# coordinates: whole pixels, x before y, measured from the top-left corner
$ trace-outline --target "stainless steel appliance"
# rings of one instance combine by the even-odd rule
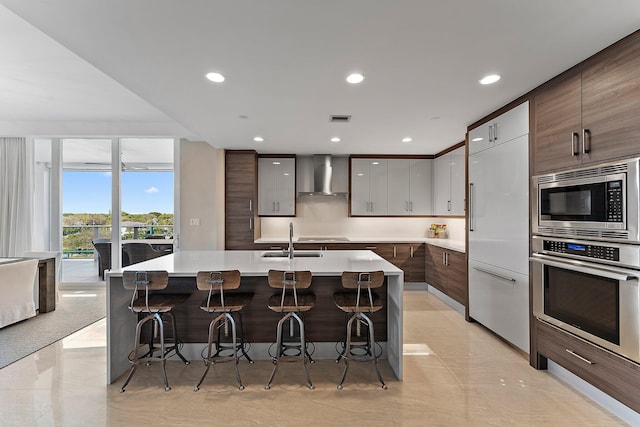
[[[640,177],[640,162],[638,158],[626,161],[606,164],[552,174],[533,177],[533,183],[535,188],[532,215],[534,219],[532,226],[533,233],[542,235],[640,243]]]
[[[534,236],[532,240],[532,304],[534,316],[632,360],[640,363],[640,293],[638,281],[640,277],[640,245]]]

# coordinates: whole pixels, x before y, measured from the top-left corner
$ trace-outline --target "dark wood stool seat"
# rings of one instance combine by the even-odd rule
[[[252,301],[253,293],[232,292],[240,287],[241,278],[239,270],[227,270],[225,271],[201,271],[197,273],[196,282],[199,290],[208,292],[207,296],[200,305],[200,309],[211,314],[218,314],[209,324],[207,355],[203,357],[205,370],[193,391],[198,391],[212,364],[220,362],[233,361],[235,365],[235,373],[240,391],[244,389],[239,372],[239,365],[240,352],[250,363],[254,363],[246,352],[242,322],[241,311]],[[231,343],[222,343],[223,330],[225,336],[229,338],[229,328],[231,333]],[[222,355],[226,351],[230,351],[231,355]],[[214,343],[214,336],[217,337]],[[236,321],[233,314],[237,317]]]
[[[120,391],[124,392],[135,371],[138,364],[143,362],[149,363],[154,360],[161,361],[165,392],[170,390],[166,372],[166,363],[169,353],[174,352],[186,365],[190,363],[180,352],[181,343],[178,338],[175,318],[171,310],[183,302],[190,296],[186,294],[173,294],[153,293],[165,289],[168,285],[168,271],[124,271],[123,276],[123,288],[134,291],[129,308],[136,315],[146,315],[137,322],[134,347],[133,351],[129,354],[129,360],[132,366],[128,375]],[[150,342],[144,344],[140,343],[142,326],[147,322],[151,322]],[[170,318],[173,333],[172,342],[165,337],[164,328],[164,314]],[[154,342],[156,338],[156,330],[159,346]],[[156,352],[160,352],[158,356],[154,356]]]
[[[358,301],[357,293],[353,292],[337,292],[333,294],[334,302],[339,309],[347,313],[354,313],[357,311],[371,313],[377,312],[383,308],[381,297],[376,293],[372,291],[372,303],[369,299],[368,293],[360,296],[360,301]]]
[[[309,311],[315,304],[315,294],[305,294],[297,294],[297,305],[293,295],[286,295],[283,302],[281,294],[275,294],[268,299],[268,308],[275,312],[284,313],[296,311],[303,312]]]
[[[176,306],[187,300],[189,296],[188,294],[150,294],[147,302],[146,297],[140,297],[134,300],[131,306],[132,311],[135,313],[165,313],[171,310]]]
[[[373,313],[383,308],[382,300],[379,295],[371,290],[380,287],[384,284],[384,271],[374,271],[370,272],[343,272],[342,277],[342,284],[345,289],[354,289],[350,291],[336,292],[333,297],[335,305],[346,313],[346,326],[344,346],[335,362],[345,361],[345,365],[341,380],[337,389],[342,389],[348,369],[350,360],[373,362],[377,376],[383,389],[387,388],[383,380],[377,365],[378,356],[376,346],[373,321],[364,313]],[[361,328],[365,329],[366,333],[365,337],[361,337]],[[355,325],[355,335],[353,330]]]
[[[307,342],[305,336],[303,313],[309,311],[315,304],[315,295],[307,291],[299,294],[299,289],[309,289],[313,277],[310,271],[297,271],[269,270],[268,275],[268,281],[270,288],[281,289],[281,293],[273,295],[268,301],[268,308],[275,312],[280,313],[281,317],[277,325],[275,349],[276,353],[272,358],[274,366],[265,388],[269,390],[280,362],[286,360],[297,360],[301,359],[308,387],[314,389],[307,367],[307,362],[314,363],[307,349]],[[286,322],[289,329],[288,333],[282,333]]]
[[[234,312],[240,311],[250,303],[254,295],[251,293],[224,293],[224,306],[221,304],[220,299],[221,295],[218,293],[212,295],[210,302],[208,298],[205,298],[199,307],[204,311],[210,313],[218,313],[227,311]]]

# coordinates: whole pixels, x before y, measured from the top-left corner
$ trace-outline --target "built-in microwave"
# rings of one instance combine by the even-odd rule
[[[535,317],[612,351],[640,363],[640,299],[639,278],[640,246],[635,245],[552,238],[534,236],[532,240],[532,310]]]
[[[640,243],[639,158],[627,161],[605,164],[551,174],[535,176],[532,180],[536,190],[532,191],[534,199],[532,205],[532,219],[532,230],[534,234],[553,236],[562,236],[613,241],[623,241]]]

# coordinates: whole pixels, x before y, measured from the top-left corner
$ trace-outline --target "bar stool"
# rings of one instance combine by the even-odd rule
[[[341,390],[346,377],[350,360],[362,362],[373,362],[377,376],[383,389],[387,388],[378,369],[374,328],[373,321],[364,313],[373,313],[383,308],[382,301],[379,295],[371,290],[380,287],[384,284],[384,271],[373,271],[371,272],[342,272],[342,286],[347,289],[356,289],[354,291],[334,293],[334,301],[337,307],[346,313],[346,330],[344,347],[336,361],[337,362],[344,358],[345,365],[341,380],[337,388]],[[356,337],[361,337],[361,325],[366,328],[365,342],[354,342],[353,322],[356,322]]]
[[[278,365],[282,361],[294,361],[299,357],[302,361],[307,384],[310,389],[314,389],[307,367],[307,362],[314,363],[307,349],[307,342],[305,336],[304,323],[302,313],[310,310],[315,304],[315,295],[311,293],[298,293],[298,289],[306,289],[310,287],[312,279],[311,271],[293,271],[271,270],[268,273],[268,282],[270,287],[277,289],[283,289],[281,293],[273,295],[268,302],[269,309],[282,315],[277,325],[276,354],[272,358],[274,366],[265,389],[269,389],[274,378]],[[283,328],[286,321],[289,321],[289,333],[288,340],[283,339]]]
[[[129,354],[128,359],[132,365],[129,373],[119,392],[124,392],[139,363],[144,362],[148,365],[156,359],[161,362],[165,391],[171,390],[166,373],[166,360],[172,351],[187,365],[191,363],[180,353],[181,344],[177,336],[176,321],[171,309],[184,302],[189,296],[188,294],[160,294],[151,292],[165,289],[168,284],[168,271],[124,271],[123,276],[123,285],[126,290],[134,290],[129,308],[135,314],[145,314],[147,315],[138,321],[136,327],[134,350]],[[140,344],[142,326],[150,321],[151,333],[148,343]],[[170,318],[173,334],[168,343],[164,331],[164,315]],[[155,342],[155,337],[159,338],[159,347]],[[142,297],[139,292],[144,292]],[[159,355],[153,356],[158,351]]]
[[[242,324],[241,310],[249,304],[253,297],[252,293],[225,293],[224,290],[234,290],[239,288],[241,279],[239,270],[230,270],[226,271],[198,271],[196,280],[198,289],[204,291],[208,291],[208,296],[202,301],[200,308],[204,311],[211,314],[218,314],[209,324],[207,355],[203,359],[206,369],[193,391],[198,391],[208,372],[211,365],[220,362],[234,361],[237,382],[240,390],[244,389],[239,372],[239,351],[251,364],[253,361],[246,352]],[[222,330],[224,330],[225,336],[229,335],[229,325],[231,325],[231,343],[221,343]],[[236,321],[233,316],[233,312],[237,314],[239,328],[236,327]],[[221,355],[225,351],[231,351],[231,355]],[[215,344],[215,353],[214,350],[214,335],[218,335]],[[239,330],[240,341],[238,344],[238,337],[237,328]]]

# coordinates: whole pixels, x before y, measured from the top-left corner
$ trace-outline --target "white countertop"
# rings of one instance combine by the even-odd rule
[[[322,257],[312,258],[306,257],[290,259],[286,258],[261,258],[262,253],[274,251],[180,251],[120,269],[107,272],[108,276],[122,277],[122,271],[131,270],[167,270],[170,276],[179,277],[190,277],[203,270],[227,270],[236,269],[246,276],[266,276],[269,270],[273,269],[286,270],[310,270],[314,275],[323,276],[331,276],[340,275],[345,271],[371,271],[382,270],[387,275],[402,275],[402,270],[396,267],[371,251],[365,250],[340,250],[336,251],[322,251]],[[301,252],[318,252],[316,251],[297,251]]]
[[[325,241],[319,240],[309,241],[294,239],[295,244],[313,243],[328,244],[338,244],[342,243],[346,244],[353,243],[414,243],[416,242],[429,244],[460,252],[465,253],[465,241],[460,241],[447,239],[431,238],[384,237],[371,237],[363,238],[359,237],[353,238],[349,237],[349,241],[343,241],[329,240]],[[254,242],[260,244],[288,244],[288,240],[280,238],[260,238]]]

